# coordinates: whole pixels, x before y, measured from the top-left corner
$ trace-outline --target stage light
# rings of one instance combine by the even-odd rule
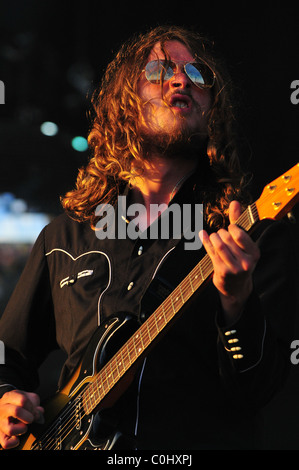
[[[87,141],[84,137],[78,136],[72,139],[72,145],[73,149],[79,152],[83,152],[87,150],[88,149],[88,145]]]
[[[53,136],[57,134],[58,132],[58,127],[55,123],[47,121],[48,122],[44,122],[40,127],[41,132],[45,135],[48,136]]]

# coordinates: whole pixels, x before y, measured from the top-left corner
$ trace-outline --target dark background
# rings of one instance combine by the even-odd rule
[[[239,125],[246,143],[245,159],[253,173],[252,192],[256,199],[264,186],[298,162],[299,134],[299,106],[291,103],[291,82],[299,79],[299,34],[298,27],[299,9],[294,2],[220,2],[121,2],[107,2],[87,0],[83,2],[26,0],[0,0],[0,79],[5,83],[5,104],[0,106],[0,193],[9,192],[26,201],[30,210],[44,212],[54,216],[60,212],[59,195],[73,187],[78,168],[87,161],[88,153],[73,150],[70,143],[75,135],[86,136],[89,124],[87,114],[89,107],[88,96],[108,63],[123,41],[133,34],[159,24],[175,24],[194,27],[215,41],[216,50],[225,57],[236,89],[239,106],[237,111]],[[297,424],[299,417],[298,393],[299,389],[299,365],[293,367],[287,388],[266,408],[265,419],[266,449],[299,449],[299,432]],[[54,121],[59,127],[59,132],[54,138],[41,135],[40,126],[43,121]],[[18,276],[7,275],[11,281],[2,300],[1,311]],[[50,364],[42,371],[46,378],[50,373]],[[18,273],[22,266],[26,255],[18,263]],[[296,329],[294,339],[299,339]]]

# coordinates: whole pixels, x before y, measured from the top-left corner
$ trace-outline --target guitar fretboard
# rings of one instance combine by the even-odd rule
[[[135,363],[162,331],[173,319],[178,312],[189,299],[210,276],[213,271],[213,267],[212,262],[209,256],[205,255],[202,259],[163,302],[139,328],[136,332],[122,347],[95,377],[93,381],[84,392],[82,396],[82,402],[84,409],[87,414],[91,413],[96,406],[103,400],[108,393],[131,367]],[[259,219],[258,213],[255,202],[242,213],[236,223],[247,232]]]

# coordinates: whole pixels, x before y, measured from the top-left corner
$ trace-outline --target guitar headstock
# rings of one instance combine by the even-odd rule
[[[299,163],[298,163],[288,171],[273,181],[265,187],[260,197],[256,202],[256,206],[260,220],[267,218],[277,220],[285,216],[294,206],[299,200]]]

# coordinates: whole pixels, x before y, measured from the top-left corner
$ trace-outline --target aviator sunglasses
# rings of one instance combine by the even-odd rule
[[[200,62],[192,62],[188,63],[182,62],[177,62],[162,60],[154,60],[147,63],[144,70],[146,79],[151,83],[156,84],[161,83],[162,78],[164,82],[169,80],[176,72],[178,68],[179,64],[183,64],[183,67],[186,74],[192,82],[194,84],[198,87],[203,89],[210,88],[214,85],[215,79],[215,75],[211,69],[207,65]]]

